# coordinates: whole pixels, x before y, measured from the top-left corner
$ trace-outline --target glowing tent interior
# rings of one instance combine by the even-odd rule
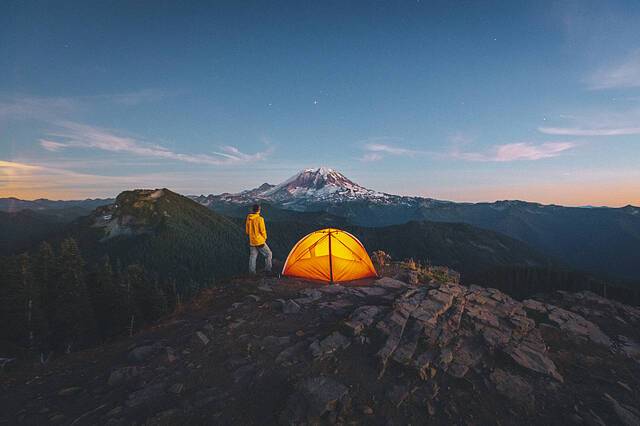
[[[377,276],[376,271],[363,245],[356,237],[345,231],[333,228],[328,228],[313,232],[302,238],[293,248],[289,254],[283,268],[282,275],[331,282],[342,282]]]

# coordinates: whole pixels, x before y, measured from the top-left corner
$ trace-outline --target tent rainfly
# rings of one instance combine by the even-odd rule
[[[345,231],[333,228],[328,228],[313,232],[302,238],[293,248],[289,254],[283,268],[282,275],[324,281],[331,283],[348,281],[377,276],[376,271],[362,243],[353,235]]]

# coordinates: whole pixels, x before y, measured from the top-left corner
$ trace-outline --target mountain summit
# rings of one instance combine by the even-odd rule
[[[309,201],[338,201],[363,198],[378,198],[386,196],[384,194],[365,188],[352,181],[341,173],[330,168],[323,167],[306,169],[293,176],[282,183],[262,193],[262,197],[271,201],[284,202],[302,199]]]
[[[279,184],[274,186],[266,183],[257,188],[252,189],[233,194],[225,193],[218,195],[201,196],[193,198],[202,204],[209,205],[218,202],[240,204],[245,204],[257,201],[263,201],[277,203],[292,209],[303,209],[310,204],[325,203],[336,203],[348,201],[385,201],[395,196],[368,189],[354,182],[341,173],[333,169],[325,167],[305,169]]]

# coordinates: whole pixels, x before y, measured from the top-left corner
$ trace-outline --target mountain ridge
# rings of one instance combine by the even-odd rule
[[[638,280],[637,266],[640,262],[640,207],[633,206],[593,208],[572,207],[515,200],[475,203],[459,203],[428,198],[393,195],[364,188],[330,168],[306,169],[280,184],[265,190],[255,189],[234,194],[211,195],[195,199],[213,210],[234,216],[254,202],[269,203],[284,209],[306,212],[324,212],[344,218],[353,225],[372,227],[396,225],[414,221],[453,222],[465,223],[504,234],[525,242],[540,251],[556,257],[577,269],[596,274],[603,278],[629,282]]]

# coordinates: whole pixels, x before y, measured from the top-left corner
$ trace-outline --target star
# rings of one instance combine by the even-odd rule
[[[314,105],[317,105],[319,103],[317,102],[319,101],[315,100],[313,101]]]

